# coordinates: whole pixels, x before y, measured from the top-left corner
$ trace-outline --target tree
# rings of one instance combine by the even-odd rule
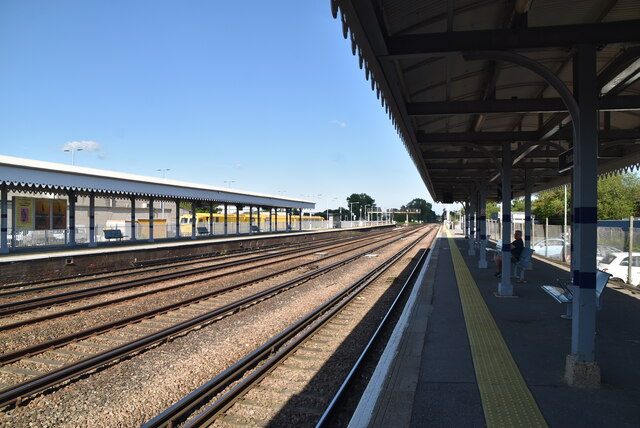
[[[512,201],[512,212],[524,212],[525,210],[525,200],[526,199],[522,198],[521,199],[517,199]]]
[[[368,212],[375,204],[375,200],[370,196],[364,193],[357,194],[355,193],[346,198],[349,210],[353,209],[353,213],[356,214],[359,219],[362,219],[364,215],[366,209]]]
[[[543,221],[548,218],[550,222],[558,224],[562,223],[564,216],[564,188],[559,188],[551,191],[538,193],[536,200],[532,202],[532,212],[538,220]],[[570,192],[568,189],[567,196],[567,209],[570,210],[571,205],[570,196]]]
[[[486,205],[486,215],[487,219],[493,218],[492,217],[493,213],[497,213],[500,212],[499,204],[496,202],[488,202]]]
[[[602,220],[613,219],[621,219],[628,218],[635,215],[637,210],[637,203],[640,199],[640,177],[634,174],[624,174],[601,178],[598,182],[598,200],[597,204],[598,210],[598,219]]]
[[[599,178],[598,183],[597,198],[598,220],[623,219],[637,214],[638,204],[640,200],[640,176],[630,173]],[[560,188],[555,190],[539,193],[536,199],[532,204],[532,212],[539,220],[543,221],[548,218],[551,223],[561,224],[564,214],[564,189]],[[571,212],[571,192],[568,188],[567,197],[567,210]]]
[[[416,220],[424,222],[434,222],[437,220],[437,216],[432,209],[432,204],[421,198],[416,198],[407,204],[402,206],[400,211],[420,210],[420,214],[409,214],[409,220]],[[406,218],[406,214],[399,214],[393,217],[396,221],[403,222]]]

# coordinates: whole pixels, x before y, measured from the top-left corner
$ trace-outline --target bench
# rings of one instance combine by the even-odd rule
[[[106,240],[115,239],[122,240],[124,237],[121,230],[119,229],[105,229],[107,230],[103,230],[104,236]]]
[[[560,316],[564,319],[571,319],[572,317],[573,285],[569,284],[561,284],[560,286],[542,285],[541,288],[559,303],[567,305],[566,313]],[[596,278],[596,308],[601,310],[601,297],[604,290],[609,279],[612,275],[597,269]]]
[[[532,256],[534,252],[531,248],[524,247],[522,251],[520,256],[518,260],[514,265],[513,272],[513,277],[519,282],[525,282],[524,277],[524,271],[530,268]]]
[[[259,231],[259,227],[255,225],[253,225],[250,227],[250,231],[253,233],[258,233]]]
[[[197,227],[197,231],[198,235],[202,235],[210,233],[206,227],[200,226],[201,227]]]

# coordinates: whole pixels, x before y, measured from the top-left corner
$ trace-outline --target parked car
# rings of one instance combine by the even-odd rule
[[[616,252],[607,254],[598,265],[598,269],[611,274],[613,278],[618,278],[625,282],[628,280],[628,270],[629,256],[628,252]],[[632,252],[632,279],[631,284],[637,287],[640,283],[640,252]]]
[[[566,242],[561,238],[550,238],[540,240],[533,244],[532,248],[535,253],[541,256],[558,259],[562,259],[562,250],[564,245],[566,253],[567,261],[570,257],[570,244]]]
[[[605,245],[597,245],[597,252],[596,259],[599,264],[604,258],[606,256],[609,254],[614,253],[623,252],[623,250],[622,249],[611,246]]]

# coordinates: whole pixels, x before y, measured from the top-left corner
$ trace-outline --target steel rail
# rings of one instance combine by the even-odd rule
[[[350,385],[365,359],[369,354],[371,350],[378,340],[383,328],[387,325],[390,320],[392,314],[399,305],[400,300],[408,289],[413,287],[418,277],[421,269],[430,252],[430,248],[423,252],[418,262],[403,285],[401,289],[373,334],[371,338],[360,355],[323,414],[320,419],[316,424],[316,428],[324,427],[334,413],[345,392]]]
[[[263,300],[278,294],[290,288],[303,283],[314,277],[319,276],[376,250],[402,239],[401,235],[392,241],[385,243],[296,278],[215,310],[143,337],[129,343],[96,355],[81,360],[76,363],[70,364],[52,372],[27,381],[10,388],[0,391],[0,407],[21,403],[23,399],[48,389],[63,382],[140,351],[190,329],[209,322],[217,318],[237,311],[244,307],[252,306],[256,301]]]
[[[0,326],[0,332],[8,330],[73,314],[131,300],[158,293],[165,292],[182,287],[195,284],[199,282],[208,281],[240,273],[257,268],[272,264],[271,262],[258,265],[254,265],[230,272],[208,276],[209,277],[182,282],[178,284],[144,292],[129,296],[126,296],[62,311],[51,313],[34,318],[25,319]],[[246,285],[282,274],[316,262],[340,255],[353,250],[347,250],[338,253],[322,257],[314,261],[279,271],[268,276],[258,278],[254,280],[239,284],[233,287],[247,286]],[[312,254],[319,248],[333,249],[367,240],[367,238],[363,238],[355,241],[350,241],[346,244],[342,243],[332,245],[327,247],[326,244],[314,247],[308,252]],[[284,262],[309,254],[304,252],[279,261]],[[197,297],[199,298],[210,297],[217,292],[212,292]],[[275,257],[284,255],[280,253]]]
[[[273,254],[260,255],[252,258],[219,263],[209,266],[188,269],[176,272],[165,273],[148,277],[130,280],[83,289],[70,291],[50,296],[44,296],[23,301],[0,304],[0,317],[23,312],[62,303],[66,303],[117,291],[151,284],[157,282],[181,278],[186,275],[196,275],[222,269],[294,254],[296,255],[281,261],[287,261],[294,258],[311,254],[319,248],[323,248],[327,244],[319,244],[308,247],[311,248],[300,253],[298,249],[294,249]],[[344,240],[349,244],[370,239],[371,238],[363,238],[359,240]],[[343,244],[339,243],[327,248],[334,248]],[[161,291],[166,291],[176,287],[166,287]],[[251,267],[251,269],[263,266],[265,264]],[[242,272],[242,269],[231,273]],[[140,293],[144,296],[149,293]]]
[[[58,338],[9,353],[0,355],[0,365],[4,365],[47,350],[57,348],[79,340],[87,338],[146,319],[192,304],[199,301],[220,295],[287,273],[315,263],[353,251],[353,249],[348,249],[341,252],[323,257],[319,259],[246,281],[217,290],[202,294],[183,301],[168,305],[159,308],[98,326],[66,336]],[[35,319],[20,321],[8,326],[23,325],[33,323]],[[110,303],[129,300],[140,295],[136,295],[110,301]],[[76,312],[93,308],[90,305],[67,312]],[[38,319],[50,319],[54,315],[48,315]],[[254,269],[254,266],[246,269]],[[0,330],[7,327],[3,326]],[[98,304],[93,306],[104,305]]]
[[[332,298],[298,321],[290,326],[208,382],[204,384],[165,411],[143,425],[144,428],[162,427],[166,426],[171,427],[178,423],[182,423],[195,408],[201,406],[203,402],[221,391],[233,382],[240,378],[266,358],[272,355],[259,369],[251,374],[219,400],[185,426],[199,426],[210,421],[211,415],[228,407],[232,401],[240,395],[244,389],[259,380],[291,351],[304,341],[323,324],[330,319],[346,304],[371,282],[384,272],[391,265],[417,244],[429,231],[414,242],[367,273]],[[275,349],[291,342],[283,348],[275,353]],[[299,334],[306,329],[305,333]]]
[[[10,291],[0,292],[0,297],[36,292],[88,283],[107,279],[111,279],[135,275],[160,269],[171,269],[201,263],[207,263],[221,257],[228,258],[232,257],[235,258],[272,251],[276,248],[289,249],[293,250],[301,246],[306,243],[298,243],[285,246],[274,245],[262,248],[252,251],[246,249],[240,250],[231,250],[234,254],[221,256],[220,252],[214,252],[196,256],[182,256],[170,259],[156,259],[152,264],[142,264],[146,262],[137,262],[136,267],[116,270],[111,272],[104,272],[71,277],[59,278],[35,282],[19,283],[2,286],[0,286],[0,290],[7,290],[24,287],[28,288]],[[335,239],[326,238],[315,240],[312,243],[321,245],[331,241],[338,242],[345,242],[354,237]],[[66,281],[55,284],[46,285],[39,287],[31,287],[32,285],[49,283],[57,281]],[[374,233],[374,236],[380,234],[389,233],[388,231]],[[166,260],[165,266],[160,266],[163,260]],[[183,259],[173,261],[175,259]]]

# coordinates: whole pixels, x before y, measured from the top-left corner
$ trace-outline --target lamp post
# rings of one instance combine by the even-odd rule
[[[230,187],[230,185],[230,184],[235,183],[235,180],[231,180],[227,181],[224,181],[225,184],[229,184],[229,186],[226,187]]]
[[[81,151],[84,149],[80,148],[67,148],[69,149],[64,149],[65,152],[71,152],[72,165],[75,165],[75,152],[77,151]]]

